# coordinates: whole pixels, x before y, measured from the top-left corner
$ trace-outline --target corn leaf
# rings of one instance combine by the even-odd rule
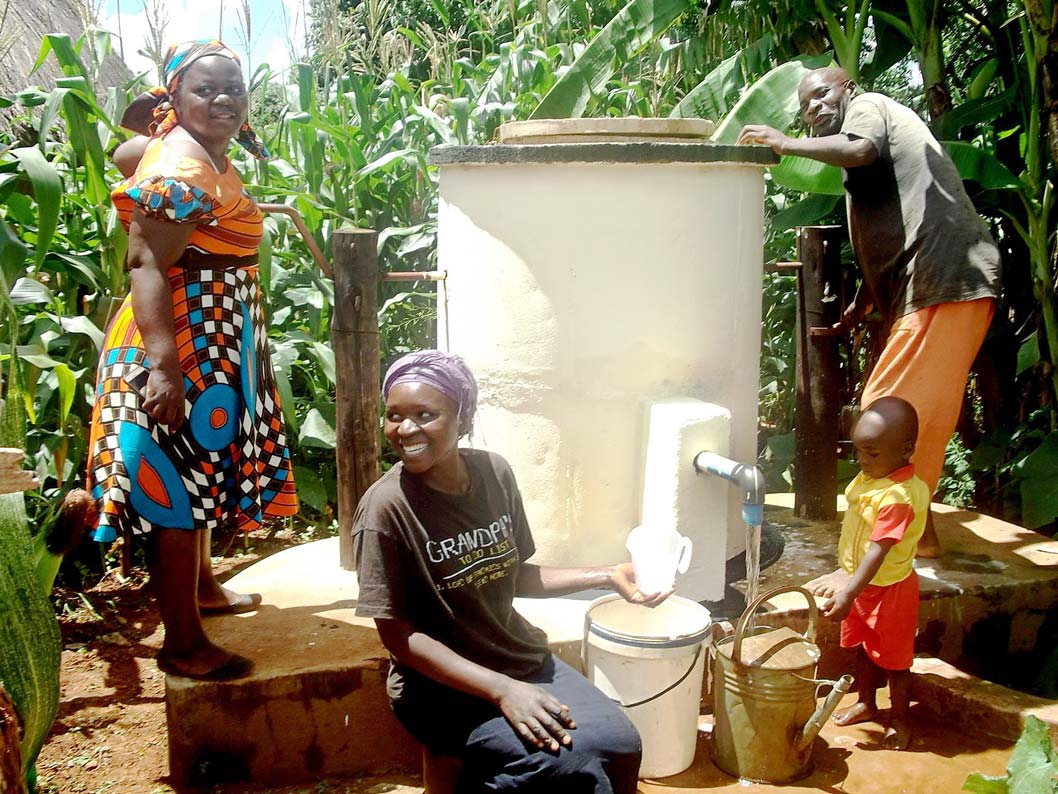
[[[687,0],[630,0],[593,39],[555,83],[529,116],[534,119],[557,118],[578,118],[582,116],[592,96],[602,90],[615,71],[619,55],[628,56],[634,54],[659,36],[682,14],[691,9]]]
[[[38,207],[37,226],[37,236],[35,256],[35,267],[39,270],[43,262],[58,224],[62,189],[62,183],[58,173],[44,157],[43,153],[37,147],[26,147],[13,150],[13,154],[17,157],[30,181]]]

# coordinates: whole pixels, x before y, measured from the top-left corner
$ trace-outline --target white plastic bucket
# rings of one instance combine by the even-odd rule
[[[706,608],[689,599],[673,596],[654,609],[628,603],[620,595],[608,595],[593,601],[586,610],[582,660],[585,675],[605,694],[619,704],[639,731],[644,746],[640,778],[663,777],[676,774],[688,768],[694,760],[704,667],[712,618]]]

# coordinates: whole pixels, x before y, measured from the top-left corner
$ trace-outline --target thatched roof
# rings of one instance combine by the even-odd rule
[[[45,89],[53,88],[55,79],[62,72],[52,56],[32,75],[28,74],[38,56],[44,33],[67,33],[75,42],[84,31],[78,0],[0,0],[0,57],[0,94],[14,94],[29,86],[39,86]],[[116,55],[110,54],[104,61],[97,82],[97,90],[125,83],[132,75]]]

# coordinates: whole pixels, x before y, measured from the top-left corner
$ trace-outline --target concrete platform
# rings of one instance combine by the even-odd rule
[[[384,687],[388,659],[371,622],[354,617],[357,590],[354,573],[339,569],[337,538],[293,548],[261,561],[227,583],[241,592],[261,592],[265,600],[255,614],[208,618],[208,630],[222,644],[257,661],[254,675],[236,682],[207,683],[169,676],[166,683],[171,773],[177,783],[206,779],[249,779],[275,783],[342,774],[419,769],[419,749],[390,714]],[[1001,655],[1036,646],[1048,612],[1058,605],[1058,544],[1032,532],[975,513],[939,506],[937,527],[946,554],[921,566],[920,644],[925,655],[959,667],[973,667],[974,655],[986,645]],[[976,679],[938,662],[917,678],[920,700],[949,719],[971,712],[944,744],[946,722],[927,736],[929,754],[935,747],[947,764],[952,756],[1009,750],[1010,742],[966,736],[967,723],[1014,736],[1029,708],[1056,726],[1058,717],[1049,701],[1021,702],[1013,691],[993,688],[993,702],[1014,704],[1001,720],[979,719],[981,702],[966,699]],[[762,574],[762,589],[803,582],[835,568],[837,525],[801,521],[776,497],[765,518],[782,529],[787,543],[782,559]],[[596,594],[587,593],[571,598],[517,601],[516,607],[547,632],[557,655],[577,665],[585,608]],[[820,758],[834,758],[834,764],[819,763],[825,790],[853,775],[853,765],[839,763],[849,745],[848,735],[869,739],[878,729],[870,725],[844,729],[827,726]],[[693,770],[663,782],[666,792],[723,787],[725,778],[701,751]],[[804,599],[790,594],[777,597],[765,622],[803,627],[807,610]],[[822,620],[816,629],[822,647],[836,645],[836,625]],[[920,789],[849,787],[847,791],[916,791]],[[968,768],[995,773],[1003,768],[992,763]],[[866,766],[863,786],[876,778]],[[644,783],[644,792],[662,791]]]

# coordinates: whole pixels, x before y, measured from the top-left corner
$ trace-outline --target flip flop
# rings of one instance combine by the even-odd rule
[[[230,604],[219,606],[199,606],[200,614],[205,616],[235,614],[241,614],[256,611],[262,601],[262,595],[254,592],[253,594],[241,595],[238,600]]]
[[[246,676],[255,668],[252,660],[237,654],[232,654],[227,661],[216,667],[202,673],[195,674],[177,669],[162,654],[155,658],[158,669],[169,675],[178,676],[195,680],[222,682],[232,680]]]

